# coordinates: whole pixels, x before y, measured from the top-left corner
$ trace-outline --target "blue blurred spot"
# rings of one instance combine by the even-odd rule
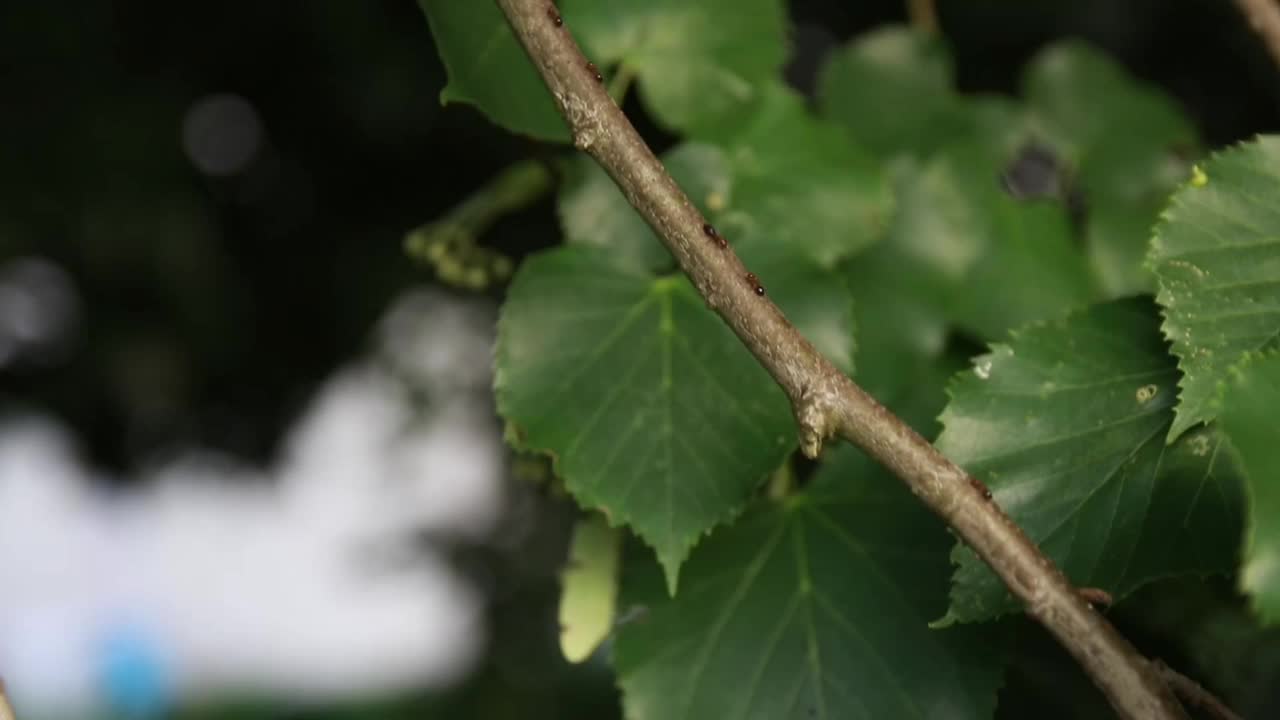
[[[135,622],[121,622],[112,626],[105,635],[100,656],[100,671],[105,693],[113,715],[131,720],[162,717],[172,704],[173,690],[172,674],[155,633],[144,624]]]

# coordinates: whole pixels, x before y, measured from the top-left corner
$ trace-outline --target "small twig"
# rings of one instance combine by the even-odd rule
[[[1099,588],[1085,587],[1081,587],[1076,590],[1084,600],[1096,608],[1107,609],[1113,605],[1113,597],[1107,592]]]
[[[1249,23],[1253,30],[1260,36],[1277,65],[1280,65],[1280,4],[1275,0],[1236,0],[1236,4]]]
[[[507,280],[512,270],[512,260],[497,251],[479,244],[479,239],[500,217],[531,205],[553,187],[552,172],[539,161],[530,160],[516,163],[506,168],[444,215],[411,231],[405,238],[405,250],[412,258],[433,266],[440,281],[454,286],[475,290],[483,289],[492,282]]]
[[[1169,666],[1161,660],[1154,660],[1152,664],[1165,682],[1172,688],[1175,693],[1191,706],[1202,710],[1214,720],[1243,720],[1239,716],[1214,695],[1193,680],[1183,675]]]
[[[934,35],[939,32],[939,23],[936,9],[935,0],[907,0],[907,12],[911,26],[928,34]]]
[[[672,178],[606,91],[593,67],[545,0],[496,0],[567,122],[576,147],[592,156],[606,171],[670,251],[710,308],[717,312],[789,397],[799,428],[802,452],[816,459],[824,439],[838,435],[857,445],[899,478],[994,570],[1011,592],[1025,604],[1027,614],[1047,628],[1075,658],[1103,692],[1121,717],[1131,720],[1161,720],[1187,717],[1179,702],[1148,662],[1078,593],[1062,572],[965,473],[823,357],[794,327],[758,287],[741,281],[749,272],[727,243],[717,241],[715,232]]]

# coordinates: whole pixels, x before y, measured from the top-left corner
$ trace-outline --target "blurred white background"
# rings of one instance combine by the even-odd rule
[[[483,539],[495,528],[503,501],[504,470],[501,440],[489,397],[493,309],[482,301],[461,301],[426,290],[403,295],[386,314],[367,357],[333,374],[292,427],[281,454],[269,467],[254,467],[222,454],[191,447],[155,463],[134,491],[107,491],[77,455],[76,438],[51,418],[11,412],[0,418],[0,673],[22,720],[83,716],[106,709],[124,717],[155,717],[180,698],[260,692],[329,700],[410,688],[443,687],[465,675],[485,646],[484,597],[420,539],[426,536]]]

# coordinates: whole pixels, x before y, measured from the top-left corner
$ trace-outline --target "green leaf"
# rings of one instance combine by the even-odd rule
[[[1167,193],[1157,199],[1129,200],[1119,196],[1091,195],[1086,212],[1085,226],[1086,246],[1090,266],[1105,297],[1110,298],[1143,293],[1153,293],[1157,284],[1154,274],[1144,266],[1149,247],[1152,227],[1167,199]]]
[[[561,576],[562,590],[559,608],[560,642],[563,655],[570,662],[579,663],[588,659],[613,629],[619,581],[619,568],[623,534],[609,527],[603,515],[593,514],[579,520],[575,526],[567,564]]]
[[[977,146],[985,148],[996,159],[1009,160],[1035,136],[1034,119],[1021,103],[1004,96],[979,94],[964,96],[962,100],[962,111],[967,117],[967,135]]]
[[[564,0],[560,3],[567,26],[581,42],[587,55],[600,66],[620,64],[623,72],[635,74],[642,99],[657,121],[666,128],[708,137],[736,119],[757,96],[757,89],[776,80],[786,57],[786,8],[777,0]]]
[[[896,174],[898,203],[887,238],[873,248],[843,263],[847,281],[855,298],[855,313],[859,334],[858,380],[875,395],[892,392],[898,384],[913,382],[918,364],[931,362],[942,350],[953,323],[989,338],[1001,336],[1007,328],[1050,317],[1088,302],[1092,295],[1085,260],[1073,246],[1063,209],[1047,202],[1018,202],[998,189],[999,157],[1015,146],[1016,120],[1007,104],[983,101],[980,105],[984,128],[972,141],[951,146],[920,165],[903,165]]]
[[[839,259],[873,242],[890,202],[889,191],[877,168],[834,128],[812,119],[792,94],[773,92],[751,125],[721,147],[700,143],[684,143],[663,155],[664,165],[704,214],[731,240],[733,248],[791,320],[834,364],[849,373],[853,368],[853,311],[849,291],[839,273],[826,269]],[[618,262],[657,271],[670,268],[672,260],[662,244],[605,173],[584,158],[561,193],[558,208],[570,243],[608,248]]]
[[[630,204],[614,182],[591,157],[581,156],[574,159],[574,167],[559,196],[558,208],[567,241],[578,244],[607,247],[622,261],[633,262],[639,267],[657,271],[671,268],[674,264],[671,255],[646,222]],[[719,149],[705,144],[685,143],[664,154],[662,160],[668,172],[705,215],[712,216],[711,206],[724,203],[729,194],[733,178],[727,160]]]
[[[1117,63],[1099,51],[1080,41],[1065,41],[1053,45],[1040,52],[1028,65],[1024,75],[1024,87],[1027,100],[1039,117],[1043,129],[1051,139],[1072,150],[1083,160],[1091,149],[1119,133],[1129,135],[1142,146],[1165,146],[1194,140],[1190,125],[1182,115],[1174,101],[1156,88],[1136,81]],[[1134,131],[1145,127],[1147,135],[1141,136]],[[1134,168],[1130,172],[1144,172],[1146,168]]]
[[[584,155],[574,159],[570,177],[561,189],[558,207],[566,242],[608,248],[619,259],[650,270],[668,270],[673,264],[671,254],[613,181],[594,160]],[[697,143],[686,143],[662,155],[662,163],[672,177],[704,214],[710,215],[709,205],[724,201],[730,191],[732,176],[723,153],[714,147]]]
[[[1276,422],[1276,410],[1280,405],[1280,356],[1273,354],[1253,359],[1232,374],[1221,414],[1221,424],[1237,453],[1244,471],[1250,500],[1244,559],[1240,572],[1240,587],[1252,596],[1254,609],[1265,623],[1274,624],[1280,621],[1280,450],[1280,426]]]
[[[741,250],[739,254],[747,266],[756,270],[758,281],[795,327],[829,360],[846,374],[854,371],[855,336],[854,304],[849,288],[840,274],[822,267],[779,243],[756,243]]]
[[[704,532],[738,514],[756,485],[795,447],[795,427],[784,394],[682,277],[657,277],[613,260],[604,250],[566,246],[528,258],[514,280],[500,320],[495,383],[500,414],[516,426],[525,446],[551,453],[568,490],[585,506],[602,510],[615,523],[627,523],[656,551],[674,593],[679,565]]]
[[[990,717],[1005,644],[1004,630],[960,628],[925,632],[925,624],[945,605],[946,532],[893,478],[856,449],[843,444],[826,457],[806,492],[777,504],[761,504],[732,527],[718,530],[694,553],[685,589],[669,601],[651,564],[629,560],[623,573],[623,605],[647,609],[641,620],[620,630],[614,652],[629,718],[727,717],[796,718],[933,717],[935,707],[947,706],[945,717]],[[944,385],[954,363],[946,356],[921,367],[914,381],[880,398],[921,432],[931,436],[937,412],[945,402]]]
[[[883,234],[894,203],[887,180],[875,160],[852,142],[839,127],[814,117],[795,93],[776,86],[765,94],[742,130],[719,143],[728,158],[734,178],[728,197],[716,213],[717,221],[741,253],[756,243],[780,243],[828,267],[874,243]]]
[[[777,259],[779,248],[828,268],[874,243],[882,234],[893,203],[889,187],[877,164],[850,142],[838,128],[814,118],[790,91],[774,89],[759,105],[746,128],[717,144],[684,143],[662,156],[667,170],[701,210],[732,243],[736,252],[749,262],[754,258]],[[671,257],[607,175],[584,159],[560,195],[560,213],[569,242],[609,247],[642,268],[663,269],[671,265]]]
[[[943,351],[947,334],[946,299],[951,287],[950,281],[936,273],[924,260],[909,255],[900,237],[895,235],[848,262],[845,268],[847,284],[854,296],[854,314],[861,351],[858,356],[856,378],[863,388],[882,401],[903,386],[918,382],[921,367],[932,363]]]
[[[1054,316],[1092,300],[1093,292],[1085,260],[1072,243],[1069,224],[1063,207],[1044,201],[1024,202],[1009,197],[998,185],[1001,164],[988,148],[976,143],[951,146],[916,171],[905,173],[898,185],[899,203],[888,242],[896,244],[910,261],[898,275],[903,282],[916,283],[915,273],[924,273],[921,283],[933,287],[933,303],[953,322],[988,339],[1000,337],[1010,328]]]
[[[850,293],[842,278],[787,245],[788,222],[771,213],[768,201],[738,209],[730,200],[740,182],[724,151],[707,144],[685,143],[664,154],[662,163],[704,214],[729,235],[748,226],[758,230],[734,238],[734,249],[748,267],[755,268],[763,286],[796,327],[844,372],[853,371],[853,311]],[[618,262],[656,271],[669,270],[673,264],[670,254],[608,176],[587,158],[583,158],[559,199],[560,213],[568,242],[608,248]],[[823,237],[823,233],[808,233],[809,237]]]
[[[1197,147],[1195,130],[1173,100],[1155,88],[1133,79],[1118,63],[1083,43],[1071,41],[1051,45],[1029,63],[1024,80],[1025,91],[1038,133],[1073,168],[1087,211],[1086,234],[1088,252],[1108,297],[1152,291],[1155,280],[1142,264],[1150,233],[1162,202],[1187,173],[1187,158]]]
[[[780,87],[767,91],[742,129],[717,143],[684,143],[663,155],[664,165],[703,213],[727,236],[737,253],[747,260],[762,253],[773,259],[779,246],[828,268],[873,244],[883,233],[892,209],[892,192],[877,163],[851,142],[839,128],[813,117],[796,94]],[[560,195],[560,212],[570,242],[608,246],[646,268],[667,268],[671,259],[643,220],[630,210],[626,199],[603,172],[584,163]]]
[[[1058,321],[1025,329],[974,362],[974,369],[957,377],[951,388],[952,399],[941,418],[945,429],[937,442],[939,449],[990,487],[996,501],[1067,574],[1076,585],[1103,588],[1119,599],[1150,579],[1181,573],[1229,572],[1235,565],[1242,508],[1241,479],[1215,431],[1200,430],[1169,446],[1162,440],[1171,420],[1177,371],[1158,332],[1154,307],[1140,299],[1101,304]],[[949,619],[964,621],[985,620],[1018,607],[998,579],[968,548],[958,545]]]
[[[440,56],[448,73],[449,82],[441,93],[441,103],[460,102],[475,105],[494,122],[510,131],[545,140],[568,142],[570,137],[567,125],[556,110],[550,94],[521,47],[496,4],[488,1],[464,2],[457,0],[419,0],[419,6],[426,15]]]
[[[726,128],[737,127],[749,108],[761,98],[760,88],[776,85],[786,56],[786,12],[780,0],[563,0],[560,4],[565,32],[571,32],[591,59],[607,73],[616,65],[623,76],[636,78],[640,95],[656,120],[669,129],[709,138],[722,136]],[[544,140],[569,142],[569,129],[556,110],[551,97],[494,2],[462,2],[458,0],[418,0],[426,15],[450,80],[440,100],[472,103],[503,128]]]
[[[817,92],[822,114],[845,126],[857,141],[885,159],[900,154],[925,154],[940,147],[965,130],[967,125],[958,96],[953,91],[953,69],[949,52],[940,38],[907,27],[888,26],[860,36],[834,53],[820,72]]]
[[[1200,169],[1202,183],[1189,183],[1175,194],[1152,240],[1149,261],[1159,280],[1158,302],[1164,307],[1164,332],[1171,342],[1183,376],[1176,418],[1167,436],[1170,442],[1197,423],[1213,420],[1215,403],[1228,369],[1248,353],[1272,347],[1280,335],[1280,136],[1261,136],[1256,140],[1213,156]]]
[[[1000,677],[1001,644],[969,627],[934,632],[926,624],[945,604],[947,532],[902,486],[869,465],[853,448],[844,445],[821,470],[808,491],[777,504],[762,504],[730,527],[719,530],[693,554],[684,590],[672,600],[663,596],[653,573],[632,562],[624,570],[623,597],[648,609],[640,620],[619,630],[614,657],[626,715],[634,720],[866,718],[990,718]]]

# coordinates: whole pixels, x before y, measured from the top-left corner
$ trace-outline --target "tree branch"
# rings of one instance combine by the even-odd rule
[[[439,280],[447,284],[472,290],[481,290],[493,282],[509,279],[512,266],[511,259],[479,243],[479,238],[503,215],[530,205],[553,187],[552,171],[537,160],[526,160],[507,167],[443,216],[412,230],[405,238],[405,250],[410,257],[433,266]]]
[[[1255,32],[1260,36],[1276,63],[1280,66],[1280,4],[1275,0],[1236,0],[1236,4]]]
[[[720,243],[703,218],[609,96],[595,71],[548,0],[496,0],[568,122],[576,147],[590,154],[609,174],[670,251],[710,307],[719,314],[789,397],[799,426],[802,451],[815,458],[825,438],[838,435],[855,444],[895,474],[966,542],[1025,604],[1027,613],[1046,627],[1079,662],[1124,719],[1187,718],[1178,701],[1150,664],[1098,613],[1080,596],[1065,576],[991,500],[983,487],[828,362],[791,324],[768,298],[757,293],[740,258]]]
[[[931,35],[936,35],[939,31],[937,12],[934,0],[907,0],[907,12],[909,21],[912,27]]]
[[[1206,715],[1214,720],[1243,720],[1239,716],[1214,695],[1194,681],[1170,667],[1161,660],[1156,660],[1152,664],[1171,688],[1191,706],[1201,709]]]

